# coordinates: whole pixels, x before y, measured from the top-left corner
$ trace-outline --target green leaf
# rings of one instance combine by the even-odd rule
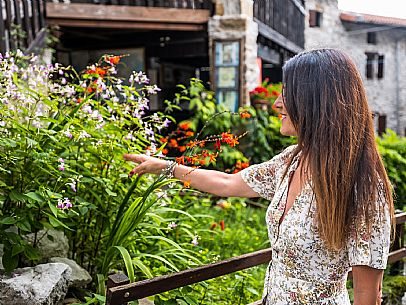
[[[153,278],[153,276],[150,270],[146,265],[142,263],[142,261],[137,258],[133,258],[132,263],[137,267],[149,278]]]
[[[33,200],[41,203],[44,202],[44,198],[40,195],[34,192],[30,192],[23,195]]]
[[[105,277],[101,274],[97,274],[96,279],[97,277],[97,292],[102,295],[104,295],[106,294]]]
[[[17,245],[13,245],[12,250],[12,251],[11,255],[14,256],[24,251],[25,247],[22,245],[21,245],[15,244]]]
[[[48,216],[49,222],[53,227],[57,227],[61,226],[71,231],[73,230],[70,228],[65,224],[52,215],[48,213],[44,212],[43,213]]]
[[[48,205],[51,211],[55,217],[58,217],[58,209],[53,202],[49,201],[48,200]]]
[[[117,195],[117,193],[113,192],[108,188],[105,189],[105,190],[108,195],[114,197],[118,196]]]
[[[40,254],[38,249],[35,248],[30,245],[27,245],[24,250],[24,255],[31,261],[36,261],[40,258]]]
[[[3,254],[2,261],[3,266],[6,272],[10,272],[15,269],[18,265],[18,259],[19,259],[17,255],[15,256],[13,256],[9,249],[5,249]]]
[[[24,202],[27,200],[27,196],[26,198],[25,195],[21,193],[16,191],[17,190],[12,190],[9,195],[9,196],[12,201],[20,202]]]
[[[29,219],[24,219],[24,220],[17,222],[16,226],[21,230],[27,232],[31,232],[31,225],[28,220]]]
[[[193,305],[197,305],[198,303],[196,300],[190,297],[185,295],[184,297],[183,295],[183,297],[187,303],[188,304]]]
[[[115,246],[115,248],[119,250],[122,257],[124,261],[127,273],[128,278],[129,276],[130,282],[134,282],[135,280],[135,278],[133,266],[130,254],[129,253],[124,247],[120,246]]]
[[[5,217],[1,219],[0,220],[0,224],[7,225],[11,225],[16,223],[18,221],[15,218],[8,216],[6,217]]]

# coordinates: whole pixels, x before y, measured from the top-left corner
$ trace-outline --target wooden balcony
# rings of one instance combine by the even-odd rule
[[[18,49],[28,50],[27,52],[35,51],[36,47],[41,45],[44,41],[46,36],[44,14],[44,6],[42,0],[0,0],[0,52],[3,53],[7,51]]]
[[[296,0],[256,0],[254,3],[254,18],[259,26],[259,32],[261,36],[274,42],[292,53],[297,53],[303,50],[304,46],[304,36],[305,18],[306,12],[302,1]]]
[[[203,0],[73,0],[69,3],[57,3],[48,0],[46,4],[46,20],[49,25],[57,25],[67,27],[104,28],[156,30],[168,30],[199,31],[205,28],[213,10],[211,1]]]

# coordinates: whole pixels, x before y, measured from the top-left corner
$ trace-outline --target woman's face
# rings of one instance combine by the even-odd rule
[[[283,135],[290,136],[297,136],[297,132],[286,110],[284,103],[282,93],[276,100],[273,106],[273,107],[279,114],[282,124],[280,129],[280,133]]]

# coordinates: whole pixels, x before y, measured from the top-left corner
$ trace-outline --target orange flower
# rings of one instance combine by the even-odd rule
[[[106,58],[106,62],[107,62],[113,65],[117,65],[119,62],[121,58],[121,56],[107,56]]]
[[[186,146],[192,148],[196,146],[198,142],[199,141],[191,141],[187,144],[186,145]]]
[[[192,131],[187,131],[185,134],[186,137],[193,137],[194,136],[194,132]]]
[[[190,122],[184,122],[179,124],[179,128],[186,131],[186,130],[190,129]]]
[[[185,188],[190,188],[190,181],[184,181],[184,183],[183,183]]]
[[[221,220],[219,223],[222,231],[226,230],[225,229],[225,225],[224,220]]]
[[[180,152],[184,152],[186,150],[186,146],[179,146],[178,148]]]
[[[168,138],[166,137],[162,137],[161,139],[160,137],[160,142],[165,143],[169,142],[168,141]]]
[[[236,137],[232,138],[231,138],[227,144],[228,144],[232,147],[233,147],[238,144],[239,144],[238,138]]]
[[[209,154],[207,150],[203,150],[202,152],[202,156],[205,158],[209,156]]]
[[[217,226],[217,223],[212,223],[210,227],[210,230],[214,230]]]
[[[95,74],[97,74],[102,77],[106,74],[106,71],[103,69],[99,67],[96,67],[95,72]]]
[[[282,117],[282,114],[278,114],[278,117],[281,121]]]
[[[219,155],[216,153],[212,154],[208,157],[210,158],[209,162],[216,162],[216,157]]]
[[[240,115],[241,118],[246,119],[250,118],[251,116],[252,115],[247,112],[241,112]]]
[[[166,155],[167,155],[169,151],[167,150],[169,149],[164,148],[162,151],[163,154]]]
[[[199,143],[200,148],[203,148],[205,145],[205,141],[204,140]]]
[[[241,164],[241,168],[244,169],[248,167],[249,167],[249,162],[244,162],[242,163]]]
[[[78,98],[77,101],[78,104],[82,103],[83,99],[82,98]]]
[[[85,90],[89,93],[91,93],[95,90],[93,88],[89,87]]]
[[[180,156],[182,157],[176,157],[175,162],[176,160],[176,163],[183,165],[185,164],[184,156]]]
[[[205,166],[206,162],[204,159],[200,159],[199,162],[199,164],[203,166],[204,164]]]
[[[170,147],[174,147],[174,148],[178,147],[178,144],[176,139],[170,139],[170,141],[168,145]]]
[[[280,94],[281,93],[275,90],[272,90],[271,93],[274,97],[278,97]]]

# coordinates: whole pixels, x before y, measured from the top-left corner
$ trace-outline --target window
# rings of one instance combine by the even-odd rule
[[[384,55],[379,55],[378,58],[378,79],[382,79],[384,74]]]
[[[312,27],[321,27],[322,17],[322,12],[315,10],[309,10],[309,26]]]
[[[377,42],[376,36],[377,38],[376,32],[368,32],[367,35],[367,43],[370,44],[376,44]]]
[[[367,58],[366,65],[366,78],[368,79],[372,79],[373,77],[374,65],[374,59],[376,54],[374,53],[366,53]]]
[[[367,52],[366,55],[366,77],[367,79],[371,79],[375,78],[382,79],[384,75],[384,55],[380,55],[377,53],[373,53]]]
[[[232,111],[237,112],[240,104],[240,52],[240,41],[215,41],[214,44],[215,81],[215,85],[217,96],[217,100],[219,104],[225,104],[226,107]]]
[[[385,132],[386,128],[386,123],[387,119],[386,115],[379,115],[378,118],[378,135],[380,136]]]

